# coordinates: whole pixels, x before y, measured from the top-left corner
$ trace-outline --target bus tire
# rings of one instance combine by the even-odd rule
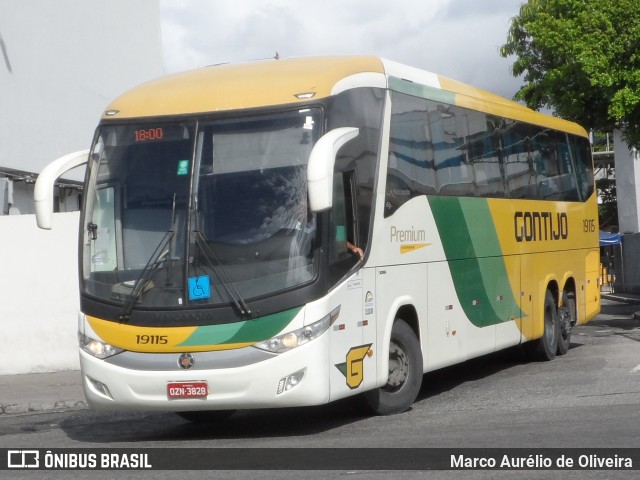
[[[555,359],[558,348],[558,341],[560,334],[559,330],[558,313],[554,297],[550,290],[547,290],[545,295],[544,308],[544,327],[542,337],[532,342],[528,346],[528,352],[533,360],[540,361],[549,361]]]
[[[420,390],[423,374],[423,360],[419,341],[414,331],[405,321],[398,319],[393,324],[389,348],[389,377],[386,385],[364,393],[363,397],[365,405],[370,412],[379,415],[389,415],[401,413],[409,409],[414,402]]]
[[[557,355],[565,355],[568,351],[570,347],[571,330],[577,319],[576,314],[576,308],[575,295],[573,292],[564,290],[562,296],[562,302],[563,306],[560,311],[559,320],[559,335],[557,351]]]
[[[195,423],[213,423],[225,421],[229,417],[236,411],[234,410],[204,410],[202,411],[187,411],[175,412],[177,415],[186,420]]]

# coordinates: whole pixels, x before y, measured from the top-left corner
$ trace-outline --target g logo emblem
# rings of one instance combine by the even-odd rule
[[[352,348],[351,348],[347,354],[345,363],[335,365],[338,369],[345,377],[347,386],[351,389],[356,389],[362,384],[364,377],[364,368],[363,361],[369,352],[370,348],[372,344],[368,344]]]

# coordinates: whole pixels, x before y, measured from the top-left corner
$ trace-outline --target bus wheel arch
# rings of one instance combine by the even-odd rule
[[[377,415],[390,415],[404,412],[409,409],[416,399],[421,387],[423,374],[423,358],[420,344],[417,314],[412,306],[404,306],[399,309],[392,326],[388,349],[388,375],[387,384],[361,394],[366,410]]]
[[[419,322],[417,312],[414,306],[410,304],[405,304],[400,307],[397,312],[394,321],[402,320],[410,326],[414,332],[419,341],[421,337],[420,333]]]

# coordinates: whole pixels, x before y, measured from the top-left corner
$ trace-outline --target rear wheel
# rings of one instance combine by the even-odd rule
[[[562,298],[562,307],[559,311],[559,337],[557,351],[557,355],[565,355],[568,351],[570,347],[571,328],[576,322],[576,309],[575,294],[570,291],[563,291]]]
[[[544,310],[544,329],[542,337],[534,341],[527,345],[527,350],[532,359],[539,361],[549,361],[555,358],[558,347],[558,343],[560,335],[560,331],[556,303],[553,295],[550,290],[547,290],[545,295]]]
[[[207,410],[203,411],[192,411],[174,412],[179,416],[184,419],[194,423],[210,423],[221,422],[225,420],[232,415],[236,411],[232,410]]]
[[[419,341],[413,329],[404,321],[399,319],[395,321],[392,329],[389,350],[389,373],[386,385],[364,393],[363,398],[367,409],[378,415],[388,415],[401,413],[409,409],[415,400],[420,390],[423,374],[423,361]]]

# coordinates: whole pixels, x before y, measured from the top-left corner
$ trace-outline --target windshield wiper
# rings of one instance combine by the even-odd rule
[[[131,312],[135,304],[140,298],[150,284],[151,278],[157,271],[159,266],[163,263],[170,252],[171,245],[170,243],[174,235],[174,230],[169,230],[164,235],[143,269],[139,277],[136,281],[127,301],[119,318],[121,322],[129,321]]]
[[[127,301],[119,318],[122,323],[130,320],[130,316],[134,306],[148,287],[152,287],[151,280],[152,276],[156,273],[158,268],[165,260],[170,253],[171,249],[171,242],[174,236],[175,232],[174,228],[176,219],[176,195],[174,192],[172,202],[172,207],[170,229],[166,232],[147,262],[140,275],[136,281]]]
[[[221,281],[221,283],[231,302],[242,315],[251,316],[252,313],[250,308],[240,294],[226,271],[225,271],[219,258],[210,246],[200,231],[194,231],[196,245],[200,248],[206,260],[210,267]]]

